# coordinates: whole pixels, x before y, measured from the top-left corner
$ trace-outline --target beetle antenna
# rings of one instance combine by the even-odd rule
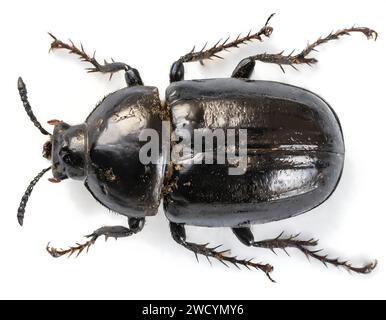
[[[27,91],[26,86],[21,77],[19,77],[18,80],[18,88],[21,99],[25,110],[30,119],[33,123],[40,131],[43,135],[50,135],[50,133],[42,127],[42,126],[35,116],[33,112],[27,96]]]
[[[51,169],[51,166],[43,170],[31,181],[24,194],[20,202],[19,208],[18,209],[17,218],[20,225],[21,225],[22,227],[24,218],[25,210],[26,206],[33,189],[37,183],[42,177],[43,175]]]

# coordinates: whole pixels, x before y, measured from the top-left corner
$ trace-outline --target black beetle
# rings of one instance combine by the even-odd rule
[[[369,273],[376,267],[376,262],[366,264],[362,267],[354,267],[349,262],[330,258],[310,249],[318,244],[316,240],[299,240],[298,236],[282,237],[261,241],[255,241],[249,225],[285,219],[307,212],[326,201],[338,185],[343,169],[345,149],[341,125],[334,111],[322,98],[307,90],[278,82],[249,80],[256,61],[284,65],[315,64],[317,60],[308,56],[317,46],[355,32],[363,33],[368,39],[379,36],[373,29],[359,27],[340,30],[310,44],[298,55],[260,54],[243,59],[236,67],[231,78],[184,81],[184,63],[220,57],[218,53],[253,40],[261,41],[272,34],[273,29],[268,25],[272,15],[259,32],[229,41],[219,42],[209,49],[190,52],[173,63],[170,73],[170,85],[166,91],[166,102],[161,104],[157,88],[144,86],[138,71],[125,63],[115,62],[101,64],[81,48],[76,47],[73,42],[66,44],[50,34],[53,39],[50,50],[65,49],[93,65],[87,71],[112,74],[124,70],[127,87],[110,94],[99,103],[83,124],[74,126],[58,120],[48,121],[55,126],[52,135],[42,127],[31,110],[24,82],[19,78],[18,87],[25,110],[36,127],[49,138],[43,149],[43,156],[52,161],[52,165],[38,174],[26,190],[18,210],[18,221],[22,226],[27,202],[34,186],[45,173],[52,168],[53,176],[50,182],[59,182],[68,178],[83,180],[86,187],[97,201],[109,209],[128,217],[128,227],[118,226],[100,228],[88,236],[88,241],[65,250],[47,246],[47,251],[54,257],[81,252],[91,246],[101,236],[118,238],[132,235],[142,230],[146,217],[155,215],[162,199],[173,239],[192,252],[217,259],[221,262],[260,269],[271,279],[272,266],[232,257],[214,247],[187,242],[184,225],[231,228],[238,239],[247,246],[274,249],[296,248],[309,257],[358,273]],[[170,142],[171,136],[163,135],[162,126],[163,121],[171,125],[174,133],[181,131],[192,135],[199,131],[213,134],[214,129],[233,130],[246,129],[248,134],[244,141],[246,165],[241,174],[229,174],[229,170],[236,167],[241,163],[214,161],[197,165],[190,157],[166,161],[162,144]],[[157,143],[156,161],[144,164],[139,155],[147,142],[139,137],[148,128],[164,138]],[[197,155],[204,159],[220,149],[219,143],[209,145]],[[197,143],[185,144],[190,156]],[[225,147],[240,151],[240,145],[229,143]]]

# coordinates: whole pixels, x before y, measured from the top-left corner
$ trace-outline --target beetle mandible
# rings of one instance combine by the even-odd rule
[[[272,14],[259,32],[237,37],[234,41],[218,41],[211,49],[193,50],[173,63],[170,70],[170,85],[166,90],[166,102],[161,104],[157,88],[144,85],[138,70],[125,63],[115,62],[100,64],[95,57],[87,54],[82,45],[78,48],[71,40],[68,44],[52,35],[51,50],[67,50],[92,66],[87,72],[99,72],[112,75],[120,71],[124,72],[127,86],[105,97],[81,125],[71,125],[59,120],[48,121],[54,128],[52,135],[44,129],[33,113],[27,97],[26,87],[22,79],[18,79],[18,89],[26,112],[36,127],[49,138],[43,148],[43,156],[51,161],[51,166],[38,174],[29,185],[21,201],[17,215],[19,223],[23,224],[26,205],[34,186],[45,173],[52,170],[51,182],[59,182],[69,178],[81,180],[96,200],[105,207],[128,218],[128,226],[104,226],[91,233],[85,243],[76,245],[65,250],[47,246],[47,251],[54,257],[81,252],[88,249],[101,236],[118,238],[134,235],[143,229],[146,217],[155,215],[163,198],[165,214],[170,222],[171,235],[176,242],[192,252],[219,260],[220,262],[259,269],[271,279],[272,266],[230,256],[228,251],[207,245],[188,242],[184,225],[231,228],[238,239],[247,246],[270,249],[294,248],[319,261],[362,274],[370,273],[376,266],[376,261],[357,267],[346,261],[330,258],[313,249],[318,243],[315,239],[299,240],[298,235],[286,237],[281,234],[274,239],[255,241],[249,226],[285,219],[307,212],[326,201],[338,185],[343,169],[345,150],[341,125],[335,112],[321,97],[307,90],[283,83],[249,80],[257,61],[279,65],[284,72],[283,66],[312,65],[318,61],[309,54],[319,46],[353,33],[362,33],[369,39],[379,37],[376,31],[363,27],[354,27],[337,31],[310,44],[298,54],[259,54],[245,58],[237,65],[229,79],[184,80],[184,63],[220,58],[219,53],[254,40],[261,41],[271,36],[273,29],[269,24]],[[234,164],[230,163],[196,164],[186,160],[144,164],[139,159],[140,150],[146,143],[138,138],[144,129],[150,129],[160,134],[163,120],[169,122],[173,130],[185,129],[189,133],[205,129],[247,129],[247,166],[241,175],[230,175],[228,171]],[[206,158],[207,152],[216,150],[216,144],[212,149],[202,151],[201,158]],[[163,159],[163,153],[159,151],[158,160]]]

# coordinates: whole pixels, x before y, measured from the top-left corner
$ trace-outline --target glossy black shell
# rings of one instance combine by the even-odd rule
[[[89,116],[86,121],[88,140],[88,161],[87,176],[85,184],[96,200],[113,211],[131,217],[142,217],[156,214],[160,203],[164,172],[164,168],[160,155],[160,164],[143,165],[139,159],[139,150],[146,142],[139,141],[139,135],[142,129],[149,128],[156,130],[161,136],[162,123],[161,108],[158,91],[155,87],[139,86],[133,86],[116,91],[105,98],[94,110]]]
[[[173,222],[191,225],[217,227],[221,226],[232,227],[274,221],[291,217],[308,211],[324,202],[336,188],[342,173],[344,161],[344,142],[340,123],[335,113],[325,101],[315,94],[304,89],[277,82],[242,80],[232,78],[174,82],[167,88],[166,96],[174,129],[184,128],[192,131],[199,128],[248,129],[248,166],[245,175],[234,176],[228,175],[228,165],[196,165],[182,162],[176,164],[172,179],[175,185],[165,199],[164,208],[168,219]]]

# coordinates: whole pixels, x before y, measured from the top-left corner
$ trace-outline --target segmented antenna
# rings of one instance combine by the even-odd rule
[[[43,175],[51,169],[51,166],[43,170],[31,181],[24,194],[22,198],[18,209],[17,218],[20,225],[21,225],[22,227],[24,218],[25,210],[26,206],[33,189],[37,183],[42,177]]]
[[[18,88],[21,99],[25,110],[30,119],[33,123],[40,131],[43,135],[50,135],[50,133],[42,127],[42,126],[35,116],[33,112],[27,96],[27,91],[26,86],[21,77],[19,77],[18,80]]]

